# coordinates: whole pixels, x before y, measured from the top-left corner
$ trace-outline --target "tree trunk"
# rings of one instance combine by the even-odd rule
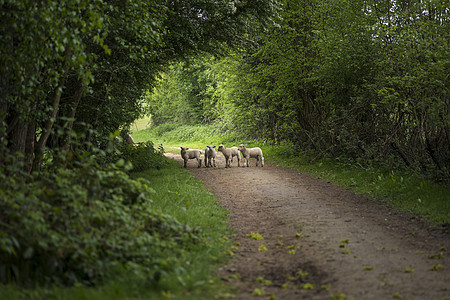
[[[68,116],[70,121],[68,122],[67,127],[65,130],[67,134],[64,140],[65,141],[63,146],[61,147],[64,149],[70,149],[71,139],[70,131],[72,130],[74,122],[77,109],[83,95],[84,89],[81,81],[80,81],[77,89],[73,98],[75,98],[74,99],[69,116]]]
[[[35,156],[33,164],[32,170],[39,172],[41,165],[45,146],[49,136],[50,136],[50,132],[56,119],[58,113],[62,92],[64,88],[66,80],[66,75],[69,68],[68,64],[66,64],[62,73],[59,85],[56,89],[56,93],[53,99],[53,104],[52,106],[53,110],[51,116],[47,120],[43,129],[43,131],[36,145],[35,150]],[[67,50],[66,58],[68,62],[71,55],[71,50]]]
[[[26,143],[25,147],[26,161],[26,169],[27,173],[31,173],[33,164],[36,135],[36,125],[34,121],[30,121],[28,124],[27,129]]]
[[[59,104],[62,92],[63,87],[66,79],[62,79],[60,85],[57,89],[53,102],[53,111],[50,117],[47,121],[43,129],[43,131],[39,139],[35,148],[35,158],[33,164],[33,171],[39,171],[41,164],[45,146],[49,136],[50,136],[50,131],[55,121],[59,108]]]
[[[19,152],[21,153],[25,153],[26,143],[27,133],[28,127],[26,122],[20,119],[20,116],[17,116],[17,121],[13,122],[14,126],[10,129],[11,132],[10,137],[11,135],[10,142],[10,152],[13,153]]]
[[[5,122],[7,114],[8,105],[6,101],[0,100],[0,125],[2,129],[1,131],[0,129],[0,142],[2,142],[5,138],[6,140],[6,128],[2,127],[5,125],[5,126],[7,125],[2,123]]]
[[[36,136],[36,121],[33,117],[33,119],[28,120],[27,125],[25,143],[25,170],[27,173],[31,173],[33,164],[34,152]],[[37,101],[34,101],[31,107],[32,111],[35,111],[37,106]]]

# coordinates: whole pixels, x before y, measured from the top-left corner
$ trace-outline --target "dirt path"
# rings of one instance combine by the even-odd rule
[[[216,168],[197,168],[195,161],[189,161],[188,169],[219,197],[220,202],[230,213],[230,225],[236,232],[233,240],[236,244],[232,260],[220,270],[219,274],[223,279],[232,281],[238,290],[236,299],[258,299],[251,293],[266,292],[261,299],[450,299],[450,234],[441,230],[433,229],[423,222],[411,216],[343,189],[293,170],[287,169],[268,163],[262,168],[256,168],[254,158],[249,168],[237,167],[236,161],[227,170],[220,152]],[[252,232],[260,234],[264,240],[256,240],[249,237]],[[170,155],[176,159],[181,162],[179,155]]]

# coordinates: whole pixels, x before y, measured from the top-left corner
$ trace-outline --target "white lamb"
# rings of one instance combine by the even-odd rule
[[[240,167],[241,157],[240,153],[238,149],[238,147],[233,147],[229,148],[231,151],[231,164],[233,161],[234,156],[236,156],[238,161],[238,167]]]
[[[189,148],[187,148],[181,147],[181,155],[184,161],[184,167],[185,169],[187,165],[187,161],[190,159],[197,159],[198,164],[198,168],[202,167],[201,166],[201,161],[202,161],[200,157],[201,155],[201,151],[199,150],[189,150]],[[188,150],[190,151],[187,151]]]
[[[249,166],[249,158],[256,158],[256,166],[258,166],[258,163],[261,162],[261,167],[265,166],[264,165],[264,159],[262,151],[259,147],[251,148],[246,149],[246,145],[241,144],[238,148],[241,152],[243,156],[244,160],[244,166],[250,167]]]
[[[225,158],[226,168],[231,167],[231,163],[234,156],[237,156],[238,158],[238,166],[240,166],[240,154],[236,147],[234,147],[227,149],[224,145],[220,144],[218,148],[218,151],[222,152]]]
[[[215,160],[217,153],[215,149],[216,146],[214,146],[210,145],[205,148],[205,167],[216,167],[216,163]]]

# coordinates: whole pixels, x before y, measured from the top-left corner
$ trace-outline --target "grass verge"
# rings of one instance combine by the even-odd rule
[[[264,146],[265,159],[282,166],[295,169],[309,174],[315,177],[326,180],[332,183],[365,195],[374,200],[381,200],[393,206],[397,207],[414,215],[423,217],[435,224],[446,224],[450,223],[450,203],[449,199],[450,191],[450,186],[443,184],[438,184],[419,175],[400,171],[382,169],[375,167],[366,167],[359,165],[346,162],[342,162],[338,159],[316,159],[312,160],[307,154],[301,153],[294,155],[290,154],[283,146]]]
[[[138,299],[216,299],[224,295],[229,295],[229,287],[224,285],[215,275],[217,269],[227,261],[228,257],[227,252],[230,247],[230,243],[227,237],[232,233],[227,224],[227,211],[217,204],[217,198],[211,193],[196,179],[178,163],[168,159],[168,166],[159,170],[151,169],[139,173],[135,173],[131,176],[146,178],[150,183],[150,187],[154,190],[152,198],[155,207],[165,213],[174,217],[180,222],[191,227],[199,228],[207,238],[198,243],[191,246],[178,261],[184,265],[184,272],[163,277],[157,286],[136,279],[135,274],[124,274],[120,272],[109,281],[100,286],[94,287],[75,286],[70,288],[50,287],[39,287],[32,289],[26,289],[12,285],[0,285],[0,300],[27,299]]]

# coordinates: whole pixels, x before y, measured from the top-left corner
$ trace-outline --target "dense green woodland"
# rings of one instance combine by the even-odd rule
[[[157,86],[146,95],[148,109],[154,124],[173,122],[196,124],[200,123],[215,124],[219,130],[238,133],[243,140],[254,139],[277,143],[289,141],[301,152],[309,149],[314,156],[342,157],[363,165],[382,165],[430,175],[439,180],[448,180],[450,175],[450,96],[449,6],[445,1],[308,1],[283,1],[283,8],[275,23],[257,36],[255,47],[236,51],[226,57],[202,56],[188,62],[178,62],[165,69]]]
[[[385,165],[426,175],[442,182],[450,179],[449,8],[445,0],[410,1],[390,0],[332,0],[280,1],[271,0],[231,1],[192,0],[170,1],[105,0],[27,1],[1,0],[0,16],[0,281],[31,285],[46,283],[95,285],[113,271],[131,270],[156,284],[164,275],[179,271],[179,253],[208,239],[199,232],[152,208],[151,190],[144,179],[132,179],[131,172],[163,167],[162,149],[155,149],[150,141],[135,147],[122,142],[121,133],[126,133],[134,121],[149,113],[153,123],[212,124],[223,134],[231,132],[241,140],[255,140],[278,144],[286,143],[302,152],[310,151],[316,156],[340,157],[362,165]]]

